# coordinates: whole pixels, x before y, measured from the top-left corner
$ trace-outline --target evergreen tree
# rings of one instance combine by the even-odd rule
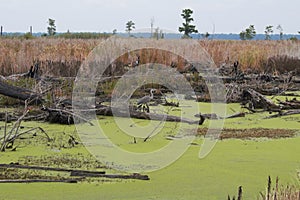
[[[254,25],[250,25],[245,31],[240,32],[240,39],[243,40],[249,40],[253,39],[256,35],[256,33]]]
[[[126,24],[126,33],[127,31],[130,37],[130,33],[134,28],[135,30],[135,23],[134,22],[130,20],[130,22],[129,20]]]
[[[183,11],[182,9],[182,13],[181,15],[183,18],[185,22],[182,25],[184,26],[180,27],[179,28],[179,32],[184,32],[183,38],[191,38],[190,34],[194,33],[198,33],[198,30],[196,30],[195,25],[191,25],[190,23],[195,20],[190,16],[194,13],[193,12],[191,9],[184,9]]]
[[[56,29],[55,20],[54,19],[50,19],[49,17],[48,22],[48,27],[47,28],[49,37],[50,36],[52,36],[56,34]]]

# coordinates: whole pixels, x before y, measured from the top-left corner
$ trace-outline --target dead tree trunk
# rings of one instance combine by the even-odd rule
[[[24,101],[26,101],[26,100],[35,104],[41,104],[43,101],[43,99],[36,93],[27,89],[15,86],[10,85],[6,83],[0,79],[0,94],[6,96]]]

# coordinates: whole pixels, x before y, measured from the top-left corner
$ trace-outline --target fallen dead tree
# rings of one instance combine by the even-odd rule
[[[276,111],[280,110],[280,106],[275,104],[275,103],[268,99],[258,92],[252,89],[245,89],[242,94],[243,99],[243,103],[244,105],[248,103],[249,105],[249,109],[253,110],[258,109],[262,109],[266,111]]]
[[[20,100],[25,101],[31,102],[35,104],[40,104],[44,101],[40,95],[30,90],[23,88],[15,86],[13,86],[0,79],[0,94],[6,96]]]
[[[200,124],[200,125],[205,121],[203,120],[194,120],[183,118],[177,116],[167,115],[162,114],[150,113],[140,112],[133,109],[130,109],[130,117],[133,118],[149,120],[154,120],[161,121],[163,120],[171,122],[181,122],[191,124]],[[108,106],[102,106],[96,109],[96,114],[99,115],[109,116],[122,117],[128,117],[128,115],[126,111],[121,109],[116,109],[116,112],[112,112],[112,108]]]
[[[48,116],[46,117],[46,121],[53,123],[66,124],[71,125],[69,124],[74,124],[74,118],[76,118],[80,121],[83,122],[88,123],[92,126],[94,125],[89,119],[85,119],[85,118],[76,113],[85,112],[95,112],[97,116],[98,115],[105,116],[126,117],[137,118],[135,119],[155,120],[160,121],[179,122],[191,124],[197,124],[202,125],[205,119],[206,118],[202,118],[199,120],[194,120],[171,115],[152,113],[147,113],[135,110],[132,106],[129,110],[130,113],[128,117],[128,115],[127,111],[123,109],[114,109],[114,113],[112,110],[112,107],[102,105],[94,109],[91,109],[79,110],[75,113],[70,109],[71,110],[63,109],[59,109],[49,108],[43,107],[42,110],[48,112]]]

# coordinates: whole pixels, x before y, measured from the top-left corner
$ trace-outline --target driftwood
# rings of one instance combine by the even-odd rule
[[[30,90],[23,88],[15,86],[10,85],[0,79],[0,94],[6,96],[24,101],[33,102],[31,103],[37,104],[41,104],[43,101],[42,97],[38,94]]]

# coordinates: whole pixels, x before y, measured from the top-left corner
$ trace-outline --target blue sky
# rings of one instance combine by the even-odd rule
[[[150,28],[151,18],[154,18],[154,26],[159,28],[177,32],[178,28],[182,23],[181,12],[183,8],[191,8],[194,12],[193,16],[196,27],[201,33],[207,32],[224,33],[238,33],[250,25],[254,24],[258,33],[263,33],[266,26],[271,24],[275,27],[280,23],[285,33],[289,33],[296,34],[300,29],[300,0],[196,0],[103,0],[52,0],[48,1],[40,0],[0,0],[0,8],[1,12],[0,25],[4,26],[4,31],[11,32],[24,32],[29,30],[29,26],[33,26],[33,32],[46,32],[47,22],[48,17],[56,20],[57,32],[64,32],[68,30],[79,32],[83,31],[110,32],[115,28],[119,32],[125,32],[125,23],[130,20],[134,21],[136,25],[136,29]]]

